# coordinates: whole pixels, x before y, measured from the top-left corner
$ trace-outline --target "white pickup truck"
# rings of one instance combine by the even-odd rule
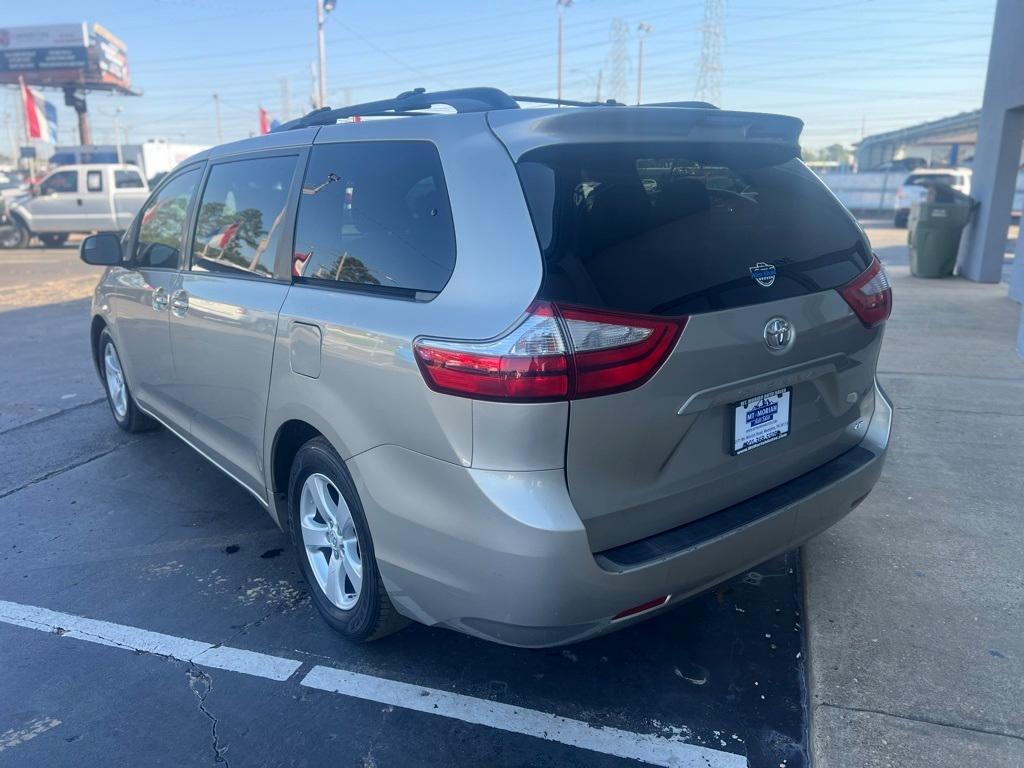
[[[27,246],[32,236],[36,236],[45,246],[54,247],[62,245],[72,233],[126,230],[151,191],[137,166],[112,164],[83,164],[59,166],[35,185],[31,194],[9,201],[6,212],[10,227],[0,239],[0,247],[22,248]]]

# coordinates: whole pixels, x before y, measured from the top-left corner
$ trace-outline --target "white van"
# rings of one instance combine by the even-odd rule
[[[37,236],[46,246],[55,247],[62,245],[72,233],[126,230],[151,192],[137,166],[122,164],[83,164],[58,167],[37,184],[30,195],[10,202],[8,212],[16,231],[0,240],[3,247],[18,248],[27,246],[32,236]]]

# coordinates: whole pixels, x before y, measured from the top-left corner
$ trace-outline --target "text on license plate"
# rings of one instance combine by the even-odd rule
[[[734,404],[733,453],[739,454],[789,435],[791,389],[787,388],[770,392]]]

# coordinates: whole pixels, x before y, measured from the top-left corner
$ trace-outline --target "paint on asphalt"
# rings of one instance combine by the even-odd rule
[[[302,686],[560,743],[587,750],[661,766],[716,768],[741,768],[748,763],[742,756],[688,743],[677,738],[635,733],[610,727],[596,727],[575,719],[450,692],[324,666],[316,665],[301,681]],[[164,634],[130,626],[58,612],[41,607],[0,600],[0,622],[99,644],[283,682],[299,669],[301,661]]]

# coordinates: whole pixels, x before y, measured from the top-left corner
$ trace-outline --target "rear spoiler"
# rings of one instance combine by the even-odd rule
[[[724,111],[713,108],[646,105],[642,107],[595,107],[586,109],[536,110],[505,110],[488,112],[487,118],[493,132],[504,144],[516,162],[526,153],[540,147],[558,144],[645,142],[687,142],[711,144],[727,143],[773,147],[775,156],[797,157],[800,151],[799,139],[804,123],[796,117],[763,113]]]

